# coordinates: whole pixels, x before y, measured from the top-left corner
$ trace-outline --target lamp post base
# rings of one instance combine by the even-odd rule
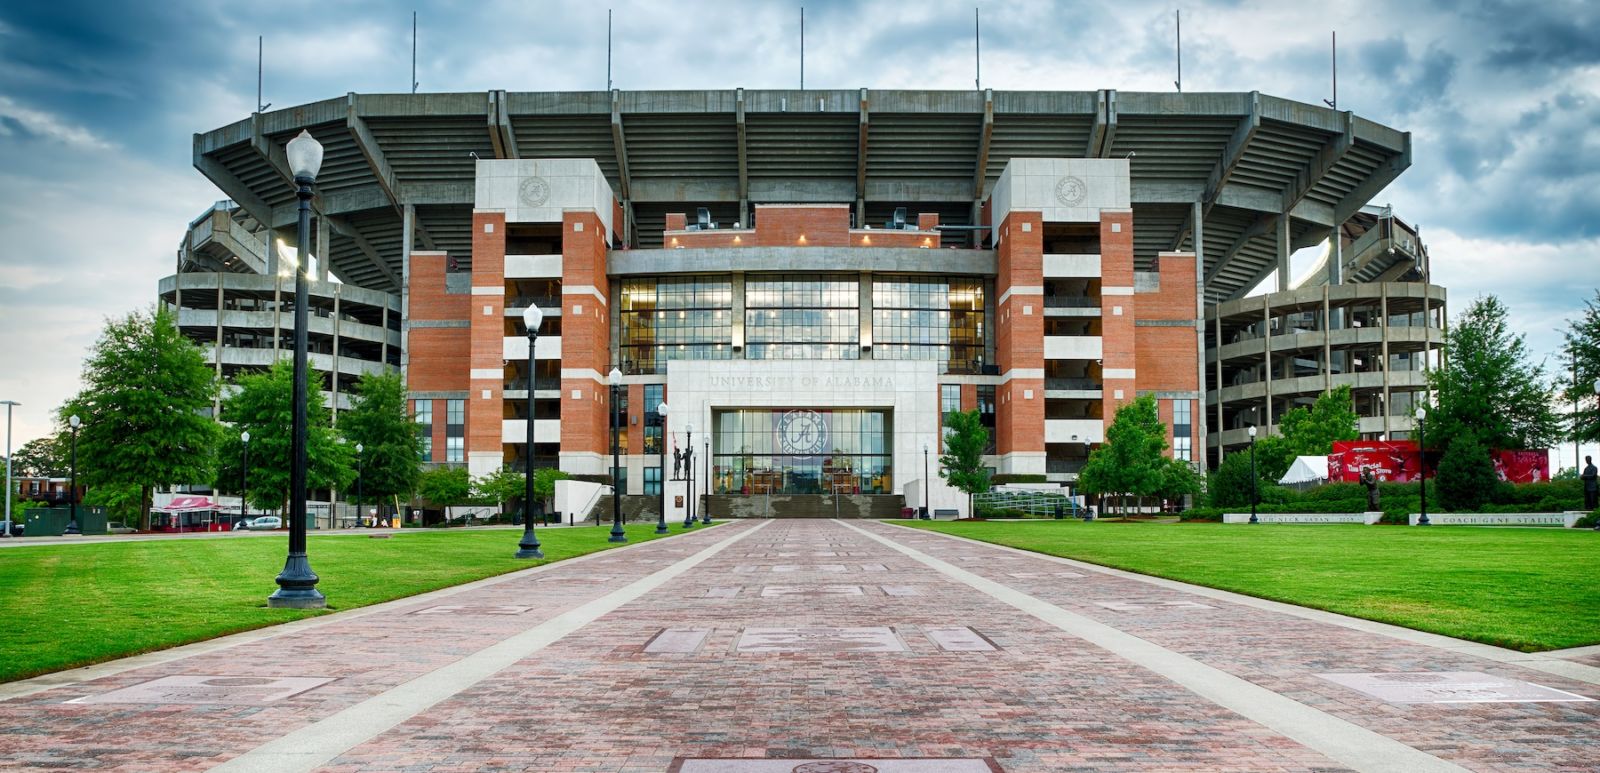
[[[63,535],[77,535],[81,534],[81,530],[76,521],[72,521],[64,528]]]
[[[308,559],[305,554],[290,554],[282,571],[275,579],[280,589],[268,597],[268,607],[273,608],[318,609],[326,607],[326,597],[315,588],[320,578],[311,570]]]
[[[519,550],[515,553],[515,558],[520,559],[541,559],[545,558],[539,542],[531,529],[525,531],[523,539],[519,544]]]
[[[692,519],[686,519],[682,526],[686,529],[692,529],[696,522]]]
[[[626,543],[628,540],[625,534],[619,530],[613,530],[608,538],[608,542],[615,543]]]
[[[667,525],[664,521],[659,521],[655,530],[655,534],[668,534],[670,531]]]

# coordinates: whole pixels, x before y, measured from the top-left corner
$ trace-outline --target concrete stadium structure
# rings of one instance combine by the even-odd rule
[[[1198,460],[1208,446],[1206,420],[1229,430],[1247,413],[1224,385],[1242,369],[1216,340],[1217,322],[1256,307],[1239,299],[1276,270],[1281,292],[1323,294],[1289,287],[1288,255],[1361,223],[1363,207],[1411,163],[1410,135],[1340,111],[1255,93],[995,92],[733,90],[665,92],[357,94],[264,113],[194,137],[194,165],[238,205],[225,221],[249,220],[262,248],[213,269],[277,275],[279,240],[293,240],[294,204],[283,144],[304,128],[327,148],[314,203],[319,277],[400,296],[398,343],[382,335],[381,363],[397,352],[420,420],[430,425],[434,460],[467,464],[476,472],[526,464],[527,343],[519,311],[532,301],[547,310],[532,384],[541,398],[532,460],[587,474],[609,470],[607,370],[624,370],[626,492],[682,492],[665,474],[660,450],[687,442],[686,424],[717,427],[708,477],[717,493],[863,491],[950,506],[963,499],[923,473],[922,443],[938,446],[945,411],[977,408],[995,430],[994,469],[1070,481],[1119,405],[1144,392],[1158,397],[1177,455]],[[872,429],[870,468],[825,463],[793,478],[731,444],[781,409],[825,410]],[[1316,277],[1336,305],[1349,281],[1397,277],[1390,261],[1343,254],[1357,239],[1340,237]],[[1268,389],[1261,424],[1294,402]],[[675,406],[664,427],[652,409],[658,399]]]

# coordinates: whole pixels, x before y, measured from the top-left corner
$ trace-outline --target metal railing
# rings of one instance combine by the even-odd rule
[[[973,495],[973,511],[979,515],[990,514],[994,517],[1016,516],[1022,514],[1039,517],[1053,517],[1059,505],[1066,517],[1080,517],[1081,510],[1074,499],[1062,493],[1043,491],[991,491]]]
[[[1103,387],[1101,383],[1093,379],[1083,378],[1047,377],[1045,383],[1047,390],[1073,390],[1090,391],[1101,390]]]
[[[1088,296],[1044,296],[1045,308],[1101,308],[1101,298]]]
[[[1065,459],[1047,459],[1047,464],[1046,473],[1076,474],[1081,472],[1087,460]]]
[[[559,390],[562,382],[558,376],[541,376],[534,380],[535,390]],[[529,379],[525,376],[511,379],[505,383],[503,389],[507,391],[526,391],[529,387]]]
[[[561,300],[559,296],[545,295],[516,295],[507,297],[505,307],[509,309],[514,308],[525,308],[534,303],[540,308],[546,310],[559,309],[561,305]]]

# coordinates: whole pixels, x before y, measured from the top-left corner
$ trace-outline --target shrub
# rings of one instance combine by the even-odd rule
[[[1179,513],[1180,522],[1221,522],[1224,512],[1223,508],[1205,507],[1198,507]]]
[[[1592,529],[1600,525],[1600,508],[1578,519],[1575,525],[1578,528],[1587,528]]]
[[[1490,501],[1491,495],[1499,485],[1489,451],[1472,434],[1461,434],[1452,442],[1439,463],[1436,476],[1441,502],[1448,510],[1475,511]]]

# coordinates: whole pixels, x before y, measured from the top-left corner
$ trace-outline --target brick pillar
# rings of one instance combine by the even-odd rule
[[[1002,473],[1041,473],[1045,472],[1044,320],[1042,258],[1042,218],[1040,212],[1012,211],[1000,225],[1001,239],[997,252],[996,359],[1004,381],[997,390],[996,442]]]
[[[609,290],[606,268],[607,240],[600,220],[593,211],[570,211],[563,213],[563,281],[561,429],[561,469],[577,473],[606,473],[609,469],[609,397],[606,377],[611,368]]]
[[[473,216],[471,290],[469,313],[471,365],[466,420],[466,447],[468,466],[474,475],[481,475],[499,468],[505,463],[502,443],[504,364],[504,310],[505,216],[502,211],[475,212]]]
[[[1132,212],[1128,210],[1104,210],[1101,216],[1102,314],[1102,352],[1103,424],[1109,428],[1118,406],[1136,398],[1136,373],[1134,269]]]

